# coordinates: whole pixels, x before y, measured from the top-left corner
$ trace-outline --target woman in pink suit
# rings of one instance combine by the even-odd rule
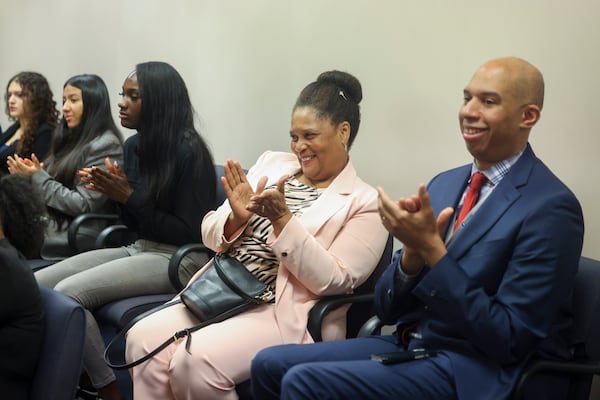
[[[235,385],[249,378],[251,360],[260,349],[277,344],[292,343],[309,343],[313,341],[306,328],[308,312],[321,296],[349,293],[367,279],[381,257],[387,236],[378,216],[376,190],[359,179],[347,153],[359,128],[362,91],[359,81],[349,73],[330,71],[322,74],[300,93],[293,110],[290,134],[292,153],[265,152],[246,175],[238,162],[227,161],[222,181],[228,200],[215,211],[208,213],[202,223],[203,243],[218,253],[226,253],[240,260],[260,279],[272,286],[276,294],[274,303],[264,305],[193,333],[189,354],[181,343],[174,343],[148,361],[132,369],[135,399],[237,399]],[[140,358],[176,332],[199,323],[184,305],[177,304],[146,317],[133,326],[127,337],[127,361]],[[345,309],[339,309],[327,319],[323,332],[326,341],[345,337]],[[203,273],[209,263],[192,280]]]

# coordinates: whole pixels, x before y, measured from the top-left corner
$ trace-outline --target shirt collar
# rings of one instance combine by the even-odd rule
[[[471,169],[471,175],[476,172],[481,172],[487,177],[488,181],[492,186],[496,186],[503,178],[507,174],[510,169],[518,160],[524,152],[525,148],[517,154],[509,158],[504,160],[497,163],[491,167],[485,170],[479,170],[474,161]]]

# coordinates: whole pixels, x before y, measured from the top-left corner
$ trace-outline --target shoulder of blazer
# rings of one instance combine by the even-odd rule
[[[37,135],[46,134],[52,134],[56,128],[52,126],[45,122],[38,126],[36,133],[36,137]]]
[[[102,133],[92,140],[89,144],[91,151],[109,146],[121,146],[121,142],[116,134],[109,130]]]
[[[344,168],[333,181],[330,186],[329,189],[343,195],[349,195],[357,192],[357,191],[372,191],[376,194],[376,190],[370,185],[359,178],[351,160],[349,160]]]
[[[535,164],[539,163],[539,164],[543,165],[543,163],[537,158],[532,149],[530,145],[528,144],[520,158],[517,161],[511,168],[503,179],[511,182],[516,187],[526,184],[530,177]]]
[[[267,184],[271,184],[277,181],[282,176],[286,174],[293,174],[300,170],[300,165],[296,156],[291,153],[282,152],[266,151],[258,158],[256,162],[248,171],[247,175],[250,182],[255,183],[263,176],[267,176],[268,180]]]
[[[0,144],[4,144],[10,137],[12,137],[18,128],[20,126],[18,122],[15,122],[6,129],[0,136]]]
[[[286,152],[272,151],[266,151],[260,155],[255,164],[256,167],[265,168],[263,167],[268,166],[272,167],[276,163],[275,165],[280,164],[288,166],[295,166],[299,168],[300,166],[297,156],[291,153]]]

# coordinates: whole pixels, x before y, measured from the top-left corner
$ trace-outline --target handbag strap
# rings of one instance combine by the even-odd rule
[[[191,337],[191,333],[203,328],[211,324],[223,321],[239,313],[238,309],[244,308],[243,304],[239,306],[210,319],[188,328],[175,332],[176,333],[147,354],[140,358],[131,362],[122,364],[113,363],[110,359],[110,353],[115,344],[122,339],[130,328],[140,320],[156,312],[176,304],[183,303],[179,297],[177,300],[165,303],[141,314],[132,319],[123,329],[118,332],[105,349],[104,356],[105,363],[110,367],[117,370],[128,369],[138,365],[146,361],[161,351],[174,342],[187,336],[186,345],[186,350],[190,355]],[[262,296],[258,298],[250,296],[246,293],[222,271],[222,269],[216,259],[221,256],[216,256],[214,266],[219,277],[234,291],[243,298],[254,304],[262,304],[269,301],[264,300]],[[267,284],[264,294],[271,294],[270,287]]]
[[[155,312],[168,307],[172,305],[181,303],[180,299],[173,302],[167,303],[141,314],[129,323],[114,337],[107,347],[104,354],[104,359],[107,365],[117,370],[128,369],[138,365],[146,361],[164,349],[172,343],[187,336],[185,348],[187,352],[191,354],[190,350],[191,344],[191,333],[203,328],[214,323],[218,323],[238,314],[242,310],[246,308],[248,303],[242,304],[215,317],[188,328],[178,331],[172,336],[147,354],[140,358],[131,362],[123,364],[116,364],[110,361],[109,350],[119,340],[124,337],[125,333],[139,320]]]
[[[110,359],[110,352],[117,342],[122,339],[128,330],[136,323],[140,320],[156,312],[169,307],[173,305],[182,303],[180,298],[177,300],[163,304],[139,315],[130,321],[122,330],[118,332],[105,349],[104,355],[104,359],[107,365],[117,370],[128,369],[138,365],[146,361],[164,349],[172,343],[187,336],[186,350],[188,354],[191,343],[191,333],[213,323],[226,319],[228,316],[220,316],[200,323],[191,327],[175,332],[176,333],[143,357],[128,363],[120,364],[113,363]]]
[[[163,304],[138,315],[127,323],[125,327],[120,330],[113,338],[106,348],[104,354],[105,363],[112,368],[117,369],[126,369],[140,364],[156,354],[173,342],[178,339],[178,335],[182,335],[181,331],[177,332],[149,354],[140,359],[130,363],[122,364],[115,364],[110,359],[110,352],[117,342],[121,340],[132,326],[140,320],[156,312],[176,304],[181,303],[181,299],[177,299],[177,300]],[[184,335],[180,337],[186,336]]]

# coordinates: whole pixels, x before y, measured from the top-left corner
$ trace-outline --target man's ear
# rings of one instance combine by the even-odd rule
[[[541,112],[540,107],[534,104],[530,104],[525,106],[522,112],[522,120],[520,126],[523,128],[531,129],[539,120],[541,116]]]

